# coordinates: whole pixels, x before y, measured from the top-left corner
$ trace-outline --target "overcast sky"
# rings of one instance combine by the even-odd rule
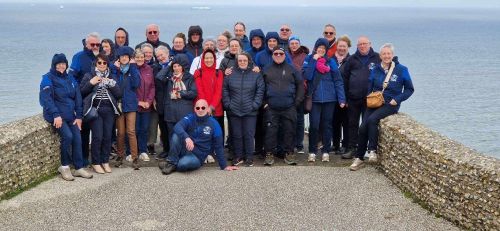
[[[197,0],[193,1],[179,0],[148,0],[147,3],[143,3],[138,0],[0,0],[0,3],[5,2],[41,3],[54,3],[58,4],[83,3],[97,3],[101,2],[110,3],[120,3],[149,4],[181,4],[197,6],[228,5],[228,1],[233,5],[244,5],[265,6],[274,5],[305,6],[391,6],[402,7],[400,6],[413,7],[417,6],[426,7],[467,7],[496,8],[500,8],[500,1],[490,0],[403,0],[399,1],[391,0],[319,0],[311,0],[307,1],[299,0],[292,0],[280,1],[276,0],[272,1],[268,0],[211,0],[203,1]]]

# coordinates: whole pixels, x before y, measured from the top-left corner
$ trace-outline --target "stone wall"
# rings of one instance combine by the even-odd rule
[[[457,142],[451,140],[419,124],[407,115],[401,113],[384,119],[381,123],[379,146],[380,160],[381,167],[388,178],[402,190],[410,193],[418,200],[422,202],[433,212],[465,228],[475,230],[500,230],[500,160],[493,157],[487,157]]]
[[[45,121],[41,115],[37,115],[25,119],[2,125],[0,125],[0,198],[4,198],[9,193],[25,188],[31,184],[55,173],[57,168],[60,164],[59,143],[59,137],[51,126]]]

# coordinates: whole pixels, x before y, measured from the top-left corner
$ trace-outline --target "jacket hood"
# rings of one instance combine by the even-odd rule
[[[202,53],[200,63],[201,61],[201,68],[204,69],[211,69],[215,70],[216,68],[216,53],[213,51],[211,50],[207,50]],[[204,62],[204,58],[207,53],[212,53],[212,54],[214,58],[214,64],[210,67],[206,66]]]
[[[171,70],[173,74],[173,65],[175,64],[179,64],[183,67],[183,71],[184,73],[188,73],[190,68],[189,59],[187,55],[185,54],[176,54],[172,60],[171,63]]]
[[[316,53],[317,48],[322,45],[327,49],[329,48],[329,43],[327,39],[323,38],[318,38],[320,39],[317,39],[314,46],[313,53]]]
[[[188,30],[188,43],[191,44],[202,44],[203,40],[203,33],[202,28],[198,25],[192,25],[194,26],[190,26]],[[200,35],[200,40],[198,42],[194,43],[191,39],[192,34],[194,34],[195,33],[199,33]]]
[[[118,58],[123,55],[128,55],[129,57],[133,57],[134,50],[130,47],[126,46],[121,46],[117,48],[116,53],[116,54]]]
[[[394,56],[392,60],[396,65],[399,64],[398,56]]]
[[[251,48],[255,50],[255,49],[259,51],[263,49],[265,46],[264,42],[266,41],[265,38],[264,32],[260,29],[253,29],[255,30],[251,30],[249,40],[250,40],[250,44]],[[263,43],[261,47],[257,49],[252,45],[252,42],[251,42],[254,37],[260,37]]]
[[[268,43],[269,39],[274,38],[274,39],[279,40],[279,34],[277,32],[271,31],[273,32],[268,32],[266,35],[265,40],[265,44],[267,47],[267,41]]]
[[[54,54],[53,59],[52,57],[51,68],[53,68],[55,70],[56,65],[59,63],[65,63],[68,68],[68,61],[66,57],[63,53],[59,53],[61,54]]]
[[[124,28],[120,27],[115,31],[115,33],[120,30],[124,31],[124,32],[126,36],[126,40],[124,46],[129,46],[129,34]],[[115,40],[115,44],[117,44],[116,41],[116,37]]]

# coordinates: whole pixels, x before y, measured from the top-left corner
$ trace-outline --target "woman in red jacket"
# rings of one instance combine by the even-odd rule
[[[150,119],[151,110],[153,106],[153,102],[155,98],[155,85],[154,81],[153,70],[145,61],[145,56],[143,52],[138,48],[135,52],[135,60],[137,64],[140,74],[140,87],[136,90],[138,101],[138,110],[136,118],[136,131],[138,146],[138,150],[140,154],[139,158],[144,161],[148,161],[150,160],[147,154],[147,148],[148,134]]]
[[[200,69],[196,70],[194,75],[196,86],[198,92],[198,96],[195,100],[195,102],[200,99],[203,99],[207,101],[211,110],[209,110],[209,114],[213,116],[218,122],[222,129],[223,137],[225,137],[224,130],[224,114],[222,104],[222,102],[223,72],[216,69],[216,55],[214,51],[208,49],[202,53],[201,60],[202,60]],[[208,162],[213,162],[213,157],[209,155],[207,159]]]

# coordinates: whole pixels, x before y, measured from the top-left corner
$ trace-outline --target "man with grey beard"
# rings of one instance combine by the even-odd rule
[[[85,39],[82,40],[83,46],[84,44],[83,50],[75,54],[72,59],[71,65],[69,69],[68,74],[73,76],[79,84],[86,73],[91,73],[93,67],[94,67],[93,63],[96,61],[96,57],[99,53],[100,45],[101,41],[100,36],[97,32],[92,32],[87,35]],[[82,155],[84,162],[84,166],[88,166],[89,146],[90,128],[88,123],[82,123],[81,131],[82,147]]]

